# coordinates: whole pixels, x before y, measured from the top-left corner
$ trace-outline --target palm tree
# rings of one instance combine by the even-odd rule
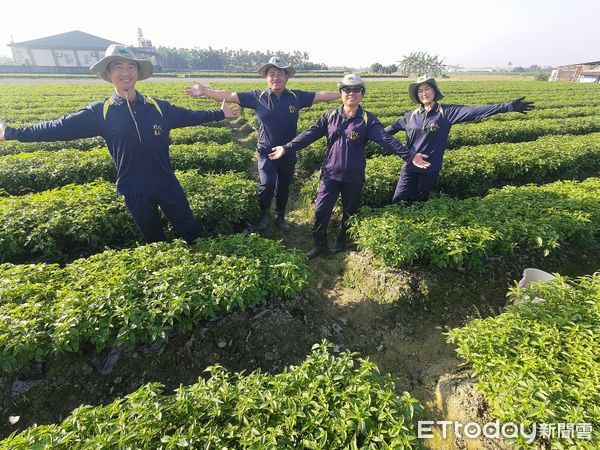
[[[398,67],[401,72],[407,75],[415,74],[418,76],[429,74],[427,75],[437,76],[442,74],[444,70],[443,65],[443,58],[439,59],[438,55],[430,55],[426,52],[413,52],[407,56],[403,56],[403,58],[399,63]]]

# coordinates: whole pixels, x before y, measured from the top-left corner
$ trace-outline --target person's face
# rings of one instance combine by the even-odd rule
[[[432,104],[435,100],[435,92],[434,88],[427,83],[424,83],[418,87],[418,97],[421,103],[425,105]]]
[[[356,107],[362,100],[364,95],[364,91],[362,87],[358,86],[347,86],[342,88],[341,89],[341,96],[343,104],[348,107]]]
[[[128,91],[135,88],[135,85],[138,80],[138,66],[136,62],[123,59],[124,60],[116,60],[111,62],[108,67],[108,71],[112,84],[114,85],[118,92],[124,91]]]
[[[272,67],[268,69],[266,75],[267,85],[271,91],[277,94],[281,93],[285,88],[289,77],[285,71],[285,70]]]

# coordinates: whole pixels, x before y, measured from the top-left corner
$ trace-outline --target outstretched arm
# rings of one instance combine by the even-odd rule
[[[525,113],[535,108],[533,102],[523,101],[525,96],[515,100],[503,103],[479,106],[449,105],[441,107],[446,111],[448,120],[453,124],[473,121],[477,121],[496,114],[501,113],[516,112]]]
[[[326,135],[327,131],[327,119],[328,113],[325,113],[312,125],[306,130],[301,133],[288,143],[283,146],[274,147],[269,155],[268,154],[269,159],[278,159],[286,153],[286,150],[299,150],[306,147],[320,138]]]
[[[411,161],[417,168],[426,169],[431,165],[425,159],[429,156],[411,151],[386,131],[378,120],[375,120],[369,129],[368,134],[368,138],[382,146],[387,151],[392,154],[398,155],[406,161]]]
[[[405,116],[403,116],[389,126],[385,127],[385,131],[392,135],[396,134],[399,131],[405,131],[406,129],[406,120]]]
[[[325,102],[329,102],[340,98],[341,94],[340,93],[336,91],[332,91],[328,92],[327,91],[323,91],[321,92],[317,92],[315,93],[314,102],[312,103]]]
[[[210,89],[200,84],[197,84],[193,86],[189,86],[185,88],[185,93],[190,96],[195,97],[199,97],[204,96],[208,97],[217,101],[221,101],[225,100],[226,103],[240,104],[239,97],[238,99],[237,93],[223,90],[216,90]]]
[[[221,110],[191,110],[171,105],[169,105],[168,112],[169,125],[170,129],[198,125],[214,121],[219,121],[225,119],[232,119],[238,117],[240,114],[240,109],[236,106],[232,108],[225,105],[225,100],[223,100],[221,104]]]
[[[523,96],[511,102],[512,106],[512,110],[515,112],[519,112],[523,114],[534,109],[535,108],[534,103],[535,102],[528,101],[524,101],[525,97]]]
[[[1,140],[15,140],[23,142],[46,142],[78,139],[99,136],[101,132],[98,117],[98,113],[89,106],[80,110],[75,113],[64,116],[56,120],[43,122],[33,125],[14,128],[3,122],[0,128]]]

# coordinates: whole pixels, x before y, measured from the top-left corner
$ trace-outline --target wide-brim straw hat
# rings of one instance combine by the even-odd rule
[[[289,77],[292,77],[296,72],[293,66],[287,64],[282,58],[278,57],[272,57],[269,61],[261,66],[258,70],[258,74],[262,76],[262,77],[266,77],[267,71],[268,73],[269,68],[274,67],[285,71]]]
[[[153,65],[151,61],[144,59],[138,59],[131,48],[120,44],[112,44],[106,50],[104,58],[94,64],[90,69],[95,74],[111,84],[111,80],[107,70],[109,64],[113,61],[122,60],[133,61],[138,64],[138,81],[144,80],[151,77],[154,71]]]
[[[444,96],[437,85],[437,81],[433,77],[428,75],[420,76],[414,83],[409,84],[408,89],[408,93],[409,97],[413,103],[417,104],[421,103],[418,96],[418,92],[419,86],[426,83],[430,85],[434,90],[436,92],[435,99],[437,101],[444,98]]]

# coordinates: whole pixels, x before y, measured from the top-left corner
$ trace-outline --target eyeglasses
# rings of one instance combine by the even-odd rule
[[[352,93],[361,93],[365,90],[361,87],[355,86],[357,87],[344,87],[340,90],[347,94]]]

